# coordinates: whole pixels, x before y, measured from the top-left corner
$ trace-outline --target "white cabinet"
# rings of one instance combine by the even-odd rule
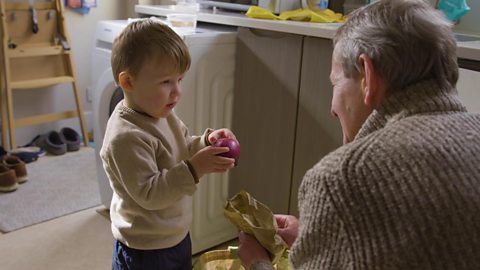
[[[192,134],[201,134],[207,127],[216,128],[227,127],[231,129],[232,117],[233,88],[236,33],[215,33],[211,35],[196,35],[194,40],[185,39],[192,58],[192,62],[190,70],[186,75],[182,83],[183,95],[182,99],[176,108],[176,112],[188,127]],[[229,197],[228,190],[228,173],[221,174],[210,174],[202,177],[193,198],[193,223],[190,233],[192,241],[192,250],[194,254],[237,237],[238,233],[236,229],[223,215],[223,206]]]
[[[466,69],[461,68],[460,70],[458,84],[457,82],[457,87],[461,101],[466,105],[468,111],[473,112],[480,112],[480,72],[478,71]]]

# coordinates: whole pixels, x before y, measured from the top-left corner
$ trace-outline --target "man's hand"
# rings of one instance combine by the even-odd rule
[[[298,233],[299,224],[298,220],[295,216],[289,215],[275,215],[275,217],[277,224],[278,228],[277,233],[281,236],[288,246],[288,247],[292,247],[291,246],[297,237]]]
[[[271,264],[271,261],[268,253],[258,242],[255,238],[243,232],[239,232],[239,240],[240,244],[239,246],[238,255],[242,263],[246,270],[250,270],[253,263],[260,261],[264,261]]]

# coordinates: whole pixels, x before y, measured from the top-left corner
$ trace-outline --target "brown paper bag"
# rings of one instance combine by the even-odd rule
[[[224,209],[224,214],[238,229],[247,233],[255,237],[260,244],[267,250],[269,251],[272,259],[272,263],[275,264],[282,256],[288,247],[281,237],[277,233],[277,225],[272,211],[266,206],[253,198],[250,194],[245,191],[241,191],[230,199],[227,202]]]

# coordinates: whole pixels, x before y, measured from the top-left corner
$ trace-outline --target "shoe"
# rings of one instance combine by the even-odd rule
[[[2,164],[8,168],[14,171],[18,183],[23,183],[28,180],[28,177],[26,167],[24,162],[19,158],[15,156],[7,155],[2,160]]]
[[[0,146],[0,158],[7,154],[7,151],[2,147],[4,146]]]
[[[18,188],[18,184],[17,179],[15,173],[15,171],[10,169],[6,166],[2,164],[0,164],[0,192],[10,192],[14,191]]]
[[[20,152],[16,153],[11,153],[12,156],[15,156],[19,158],[25,163],[30,163],[36,161],[38,158],[39,157],[38,154],[29,152]]]
[[[36,144],[35,143],[40,139],[42,135],[38,135],[36,136],[28,143],[22,146],[23,147],[27,147],[36,146]]]
[[[46,153],[46,151],[42,148],[38,146],[35,145],[35,141],[36,142],[40,139],[42,135],[38,135],[28,143],[18,148],[11,151],[10,152],[10,153],[21,152],[35,152],[38,156],[39,157],[44,156]]]
[[[12,155],[19,157],[23,162],[28,163],[35,161],[41,156],[45,155],[46,151],[41,148],[37,146],[23,146],[25,147],[20,147],[9,151],[9,154]]]
[[[45,150],[37,146],[32,146],[24,145],[26,146],[22,146],[9,151],[10,154],[16,153],[20,153],[24,152],[33,153],[37,154],[38,156],[42,156],[45,154]]]
[[[67,127],[60,129],[60,136],[62,136],[64,141],[66,142],[68,152],[74,151],[78,151],[80,147],[81,142],[80,141],[80,135],[74,130],[68,127]]]
[[[42,135],[38,135],[38,136],[34,138],[31,144],[34,146],[37,146],[43,149],[49,153],[55,155],[61,155],[65,154],[67,150],[67,146],[61,135],[57,132],[55,131],[51,131],[46,134]]]

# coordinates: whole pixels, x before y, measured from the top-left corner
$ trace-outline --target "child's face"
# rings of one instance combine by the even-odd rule
[[[179,74],[172,61],[148,61],[142,68],[138,74],[132,80],[132,85],[133,91],[131,96],[134,109],[156,118],[164,118],[169,115],[178,102],[181,96],[181,90],[180,83],[183,78],[184,74]]]

